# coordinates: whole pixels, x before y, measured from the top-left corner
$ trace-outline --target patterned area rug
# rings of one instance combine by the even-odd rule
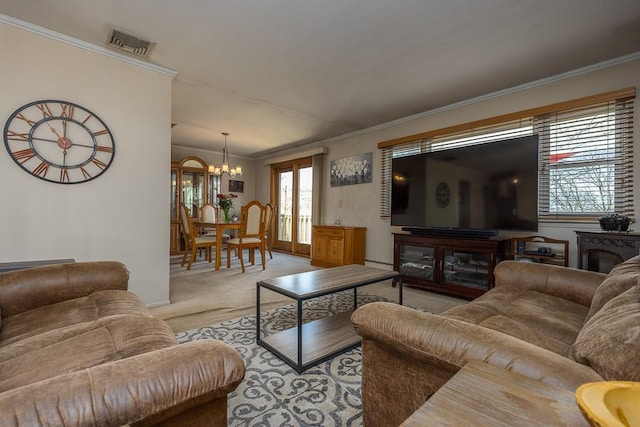
[[[361,351],[359,347],[337,356],[332,359],[310,368],[300,375],[285,363],[267,350],[256,344],[256,316],[246,316],[219,324],[177,334],[178,341],[183,342],[202,339],[215,339],[223,341],[235,348],[244,359],[246,366],[245,379],[234,393],[230,394],[228,404],[228,426],[362,426],[360,385],[361,381]],[[351,309],[353,305],[353,290],[305,301],[303,305],[303,322],[307,322]],[[296,305],[292,305],[262,313],[262,336],[296,326]],[[358,305],[383,300],[376,295],[358,294]]]

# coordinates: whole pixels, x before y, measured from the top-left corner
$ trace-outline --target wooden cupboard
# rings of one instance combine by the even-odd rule
[[[184,243],[181,238],[181,232],[179,212],[180,204],[184,203],[187,207],[192,218],[197,218],[201,207],[206,203],[217,204],[215,199],[219,189],[219,177],[208,173],[208,167],[204,160],[197,157],[192,156],[182,159],[179,163],[171,163],[171,191],[170,214],[170,254],[174,255],[182,252]]]
[[[360,227],[336,226],[324,225],[314,225],[312,228],[312,237],[311,264],[315,266],[326,267],[332,267],[353,264],[360,264],[364,265],[365,253],[366,227]]]

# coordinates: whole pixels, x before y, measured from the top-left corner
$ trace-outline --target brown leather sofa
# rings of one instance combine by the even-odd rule
[[[370,303],[356,310],[352,316],[352,322],[363,339],[363,364],[362,393],[364,422],[366,426],[396,426],[408,417],[470,360],[475,360],[491,364],[572,391],[585,382],[609,380],[640,381],[640,255],[616,266],[609,275],[557,266],[505,261],[495,268],[496,287],[468,304],[449,309],[440,316],[389,303]]]
[[[222,342],[205,340],[178,345],[174,334],[166,323],[153,317],[136,295],[127,291],[129,274],[125,266],[116,262],[88,262],[47,266],[0,274],[0,426],[119,426],[129,424],[133,426],[163,425],[220,426],[227,424],[227,394],[233,391],[243,379],[245,372],[244,362],[235,350]]]

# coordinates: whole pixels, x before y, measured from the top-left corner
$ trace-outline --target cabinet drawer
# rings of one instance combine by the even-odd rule
[[[346,232],[342,229],[341,229],[319,228],[314,228],[313,231],[314,234],[320,236],[336,237],[340,238],[344,237],[345,233]]]

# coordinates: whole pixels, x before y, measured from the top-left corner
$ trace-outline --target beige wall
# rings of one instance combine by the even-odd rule
[[[60,99],[84,106],[102,118],[113,133],[116,149],[113,164],[102,176],[90,182],[72,185],[62,185],[43,181],[28,174],[13,162],[4,149],[0,156],[0,198],[2,205],[0,228],[0,261],[7,262],[13,261],[64,258],[73,258],[78,261],[99,260],[116,260],[125,263],[130,271],[130,289],[150,305],[166,304],[169,299],[169,203],[168,166],[170,162],[171,83],[173,73],[152,70],[8,24],[0,20],[0,50],[3,60],[0,70],[0,115],[3,124],[12,112],[24,104],[40,99]]]
[[[540,82],[506,93],[496,95],[477,102],[471,102],[430,114],[421,115],[354,135],[319,142],[315,145],[328,147],[329,151],[325,158],[325,170],[329,170],[329,161],[370,151],[374,151],[374,168],[373,183],[331,188],[328,175],[324,178],[322,198],[323,202],[321,224],[331,224],[335,215],[341,215],[343,225],[367,226],[366,260],[392,264],[393,246],[392,232],[396,230],[379,217],[380,154],[377,148],[378,142],[489,117],[632,86],[640,87],[640,58],[602,68],[596,66],[544,83]],[[552,237],[570,240],[570,264],[575,266],[577,262],[575,229],[598,229],[598,224],[559,224],[541,223],[539,234]],[[259,199],[268,197],[269,167],[264,165],[264,160],[256,162],[256,195]],[[640,138],[640,102],[636,99],[635,139]],[[638,200],[639,181],[636,173],[635,180],[636,193],[634,199]],[[638,149],[636,144],[635,158],[638,159]],[[640,168],[636,160],[636,171]],[[636,206],[636,217],[640,216]]]

